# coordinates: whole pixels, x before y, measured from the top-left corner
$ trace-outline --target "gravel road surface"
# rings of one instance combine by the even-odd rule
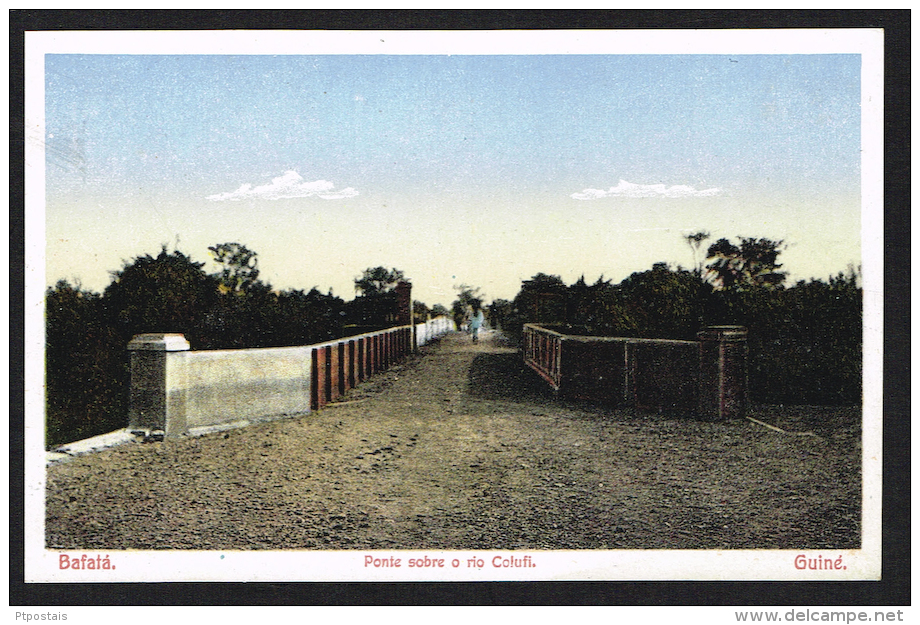
[[[558,401],[497,333],[486,333],[478,344],[461,334],[452,334],[350,392],[343,401],[312,414],[216,433],[155,443],[130,443],[47,466],[46,540],[48,548],[73,549],[627,549],[759,549],[856,548],[860,547],[861,433],[859,408],[756,406],[751,416],[784,432],[746,420],[716,423]]]

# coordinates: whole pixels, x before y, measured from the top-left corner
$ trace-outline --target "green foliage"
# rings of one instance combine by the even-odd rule
[[[682,269],[673,272],[665,263],[656,263],[650,271],[633,273],[620,284],[620,292],[627,317],[635,333],[626,335],[647,338],[659,338],[695,340],[697,333],[705,323],[706,303],[713,289],[696,274]]]
[[[773,241],[769,239],[741,238],[738,247],[723,237],[708,248],[707,259],[712,261],[706,268],[705,274],[718,290],[741,290],[755,288],[777,288],[782,286],[787,272],[776,271],[783,265],[777,263],[778,256],[782,250],[783,241]]]
[[[559,276],[541,273],[536,274],[529,280],[523,280],[520,291],[513,302],[516,315],[523,322],[554,324],[566,322],[566,309],[567,287]]]
[[[464,323],[469,312],[477,312],[483,308],[483,296],[479,287],[474,287],[464,284],[455,287],[458,293],[457,297],[452,304],[451,313],[458,328]]]
[[[395,290],[398,284],[406,279],[404,272],[396,268],[388,269],[382,266],[365,269],[360,277],[354,280],[356,293],[360,295],[347,304],[345,310],[345,321],[349,334],[357,334],[389,327],[395,324],[398,313],[398,302]]]
[[[86,291],[65,281],[60,281],[46,292],[46,331],[45,338],[46,378],[45,383],[46,415],[45,444],[50,447],[124,427],[127,408],[127,355],[120,337],[106,322],[101,298],[98,294]]]
[[[344,335],[345,302],[339,298],[330,294],[323,294],[314,288],[306,293],[300,290],[289,290],[278,294],[267,293],[257,300],[253,301],[251,307],[253,313],[250,318],[255,332],[250,332],[241,348],[306,345],[328,341],[340,338]]]
[[[169,254],[164,246],[157,257],[147,255],[138,257],[113,274],[113,280],[103,293],[104,304],[113,325],[126,343],[135,334],[150,332],[162,332],[181,333],[194,344],[199,337],[199,326],[218,297],[217,281],[202,270],[203,264],[194,262],[187,256],[178,251]]]
[[[371,268],[365,269],[360,277],[354,280],[356,292],[363,296],[367,296],[380,295],[392,291],[400,281],[405,280],[405,276],[403,272],[395,268],[389,270],[382,266],[379,266]]]
[[[487,307],[489,320],[492,327],[503,331],[507,332],[514,318],[513,311],[513,302],[503,299],[496,299]]]
[[[277,293],[265,288],[252,290],[243,297],[229,293],[221,296],[210,310],[198,334],[200,343],[193,343],[193,349],[241,349],[305,345],[333,340],[343,336],[345,321],[345,303],[338,297],[322,294],[315,288],[306,293],[301,290],[288,290]]]
[[[219,244],[208,248],[214,260],[222,268],[214,277],[219,281],[222,292],[243,293],[247,291],[257,283],[259,275],[257,253],[238,243],[233,242]]]
[[[566,309],[565,322],[572,330],[595,336],[636,336],[639,330],[630,318],[625,306],[621,289],[611,284],[609,280],[604,280],[602,275],[593,285],[587,285],[583,276],[568,288],[566,295]]]
[[[702,275],[702,264],[698,259],[699,249],[703,241],[710,238],[710,233],[707,231],[699,231],[685,235],[684,238],[688,243],[693,254],[693,259],[694,263],[693,270],[697,275]]]
[[[862,293],[855,271],[846,275],[841,273],[825,282],[820,280],[802,281],[790,288],[749,290],[742,293],[717,293],[721,315],[716,323],[728,322],[743,325],[749,329],[750,381],[752,397],[762,403],[849,405],[861,402],[862,344]]]
[[[359,334],[395,326],[398,315],[398,300],[396,291],[388,291],[386,292],[375,292],[362,296],[357,297],[345,305],[345,323],[349,327],[348,334]]]
[[[427,318],[431,314],[431,310],[425,303],[415,299],[412,304],[413,319],[415,323],[422,323],[426,322]]]

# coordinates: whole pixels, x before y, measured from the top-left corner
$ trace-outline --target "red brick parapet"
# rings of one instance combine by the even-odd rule
[[[542,376],[560,396],[620,406],[649,408],[669,412],[694,413],[705,419],[724,420],[745,417],[748,403],[747,380],[747,330],[737,326],[721,326],[709,328],[699,333],[699,341],[585,336],[565,333],[534,324],[526,324],[524,330],[524,362]]]

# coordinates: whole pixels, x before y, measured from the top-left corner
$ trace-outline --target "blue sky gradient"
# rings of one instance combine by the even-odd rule
[[[208,245],[233,240],[257,250],[264,276],[277,288],[329,288],[350,300],[352,280],[368,265],[398,266],[414,281],[416,300],[449,305],[460,282],[482,287],[488,298],[512,298],[523,280],[540,271],[561,275],[567,282],[604,276],[618,281],[659,261],[690,267],[693,258],[682,234],[703,229],[718,237],[752,236],[784,239],[789,246],[781,257],[793,278],[824,277],[860,264],[860,56],[855,54],[783,55],[345,55],[291,56],[51,54],[45,58],[47,281],[78,278],[85,287],[100,291],[123,262],[168,244],[204,262]]]

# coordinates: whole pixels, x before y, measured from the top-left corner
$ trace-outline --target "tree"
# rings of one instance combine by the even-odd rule
[[[530,279],[522,281],[521,289],[514,301],[514,310],[521,323],[565,323],[566,317],[567,286],[558,275],[552,275],[539,272]]]
[[[702,262],[698,260],[698,255],[699,249],[703,241],[710,238],[710,233],[707,231],[701,231],[684,235],[684,237],[691,249],[693,256],[693,268],[697,275],[702,275]]]
[[[425,303],[415,299],[412,304],[413,318],[418,323],[424,323],[431,311]]]
[[[506,329],[513,316],[513,303],[508,300],[499,298],[494,300],[488,307],[490,323],[492,327],[502,330]]]
[[[522,281],[522,291],[539,292],[561,292],[565,290],[566,286],[560,276],[547,274],[539,272],[527,280]]]
[[[619,284],[619,288],[626,311],[626,317],[636,335],[645,338],[693,339],[704,324],[708,297],[712,290],[711,286],[701,279],[696,273],[679,268],[675,272],[665,263],[655,263],[651,270],[633,273]]]
[[[222,243],[208,248],[214,260],[221,268],[219,272],[213,275],[219,281],[221,291],[225,293],[235,293],[239,294],[246,293],[258,280],[259,275],[257,253],[249,249],[244,245],[234,242]]]
[[[462,284],[454,287],[458,294],[454,304],[460,303],[458,304],[463,307],[481,308],[483,304],[483,296],[479,287],[472,287],[466,284]]]
[[[169,332],[184,333],[190,342],[218,295],[217,280],[203,271],[203,263],[195,263],[187,256],[177,251],[168,254],[164,245],[158,256],[154,258],[150,254],[135,258],[133,262],[125,264],[122,270],[113,272],[113,280],[103,293],[103,304],[113,318],[114,324],[123,338],[128,339],[134,334],[149,332]]]
[[[395,268],[389,270],[382,266],[376,267],[365,269],[361,276],[354,280],[356,293],[357,291],[363,296],[370,296],[383,294],[392,291],[400,281],[406,280],[403,272]]]
[[[592,285],[587,285],[583,276],[568,288],[566,316],[567,324],[573,326],[572,330],[579,333],[584,332],[591,335],[616,336],[635,336],[637,331],[627,314],[620,288],[612,285],[610,280],[604,280],[603,275]]]
[[[782,287],[787,272],[776,271],[783,266],[776,262],[783,248],[783,240],[775,241],[769,239],[741,238],[740,245],[734,245],[723,237],[708,248],[707,259],[713,260],[706,268],[706,277],[717,290],[742,290],[760,287],[771,289]]]
[[[452,303],[452,313],[454,320],[458,327],[462,325],[469,311],[477,311],[481,309],[483,305],[483,296],[480,291],[479,287],[472,287],[465,284],[453,287],[458,291],[457,299]]]

